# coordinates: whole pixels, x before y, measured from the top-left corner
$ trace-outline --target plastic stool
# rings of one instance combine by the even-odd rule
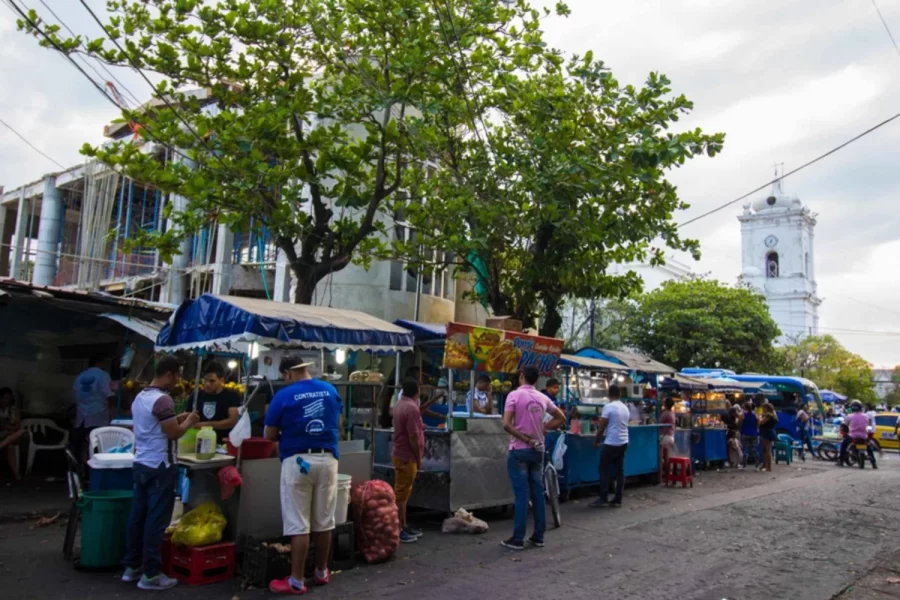
[[[791,446],[783,442],[779,441],[774,444],[774,454],[775,464],[779,464],[780,461],[784,461],[788,465],[792,464],[793,458],[793,450]]]
[[[200,585],[213,583],[233,578],[235,574],[235,545],[232,541],[201,547],[191,547],[171,545],[171,575],[180,582],[190,585]]]
[[[669,458],[669,470],[666,475],[665,484],[667,488],[670,483],[674,485],[681,481],[683,487],[687,487],[688,483],[693,488],[693,472],[690,458],[678,457]]]

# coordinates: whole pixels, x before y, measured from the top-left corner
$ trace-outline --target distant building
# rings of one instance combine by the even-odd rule
[[[879,399],[884,399],[886,395],[894,389],[894,384],[892,380],[893,369],[874,369],[873,371],[875,382],[875,392]]]
[[[665,258],[666,264],[655,266],[645,263],[637,263],[615,264],[610,266],[607,272],[612,275],[623,275],[631,271],[635,272],[643,281],[643,291],[648,292],[656,289],[667,281],[684,279],[692,274],[691,266],[680,261],[670,255]]]
[[[743,214],[737,218],[741,223],[742,249],[742,280],[765,295],[770,313],[782,332],[781,343],[818,334],[819,328],[818,306],[822,303],[818,296],[815,275],[814,233],[817,217],[796,198],[783,193],[780,179],[773,186],[770,194],[744,205]]]

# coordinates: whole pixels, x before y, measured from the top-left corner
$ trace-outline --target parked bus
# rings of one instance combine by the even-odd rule
[[[774,405],[779,418],[777,433],[785,433],[791,435],[794,439],[799,439],[799,433],[795,422],[796,414],[801,404],[808,404],[810,416],[822,418],[824,414],[824,408],[817,387],[814,382],[804,378],[791,376],[778,376],[751,374],[728,376],[740,382],[757,383],[766,388],[762,391],[766,396],[768,401]],[[811,431],[810,435],[815,435],[816,431]],[[821,428],[821,420],[817,421]]]

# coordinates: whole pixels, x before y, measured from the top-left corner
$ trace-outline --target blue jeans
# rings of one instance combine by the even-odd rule
[[[146,576],[152,578],[161,572],[161,548],[165,530],[170,523],[175,499],[175,488],[177,480],[177,467],[161,465],[155,469],[134,462],[133,468],[134,496],[128,526],[127,548],[123,564],[127,567],[138,568],[142,566]]]
[[[800,449],[799,454],[802,459],[805,453],[804,450],[804,446],[809,449],[811,456],[815,457],[816,454],[814,450],[812,445],[811,440],[809,433],[805,427],[798,427],[798,431],[800,439]]]
[[[534,523],[534,531],[532,537],[535,541],[543,542],[546,526],[546,507],[542,477],[542,454],[534,449],[509,450],[507,466],[515,498],[514,509],[514,530],[512,539],[517,542],[524,542],[526,532],[529,503],[529,499],[533,505]]]

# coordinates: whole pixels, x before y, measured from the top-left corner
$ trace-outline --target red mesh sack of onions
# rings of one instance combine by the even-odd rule
[[[366,562],[371,563],[383,562],[391,558],[398,548],[400,528],[397,508],[392,487],[384,481],[373,480],[354,485],[351,491],[351,501],[356,529],[356,536],[359,547]]]

